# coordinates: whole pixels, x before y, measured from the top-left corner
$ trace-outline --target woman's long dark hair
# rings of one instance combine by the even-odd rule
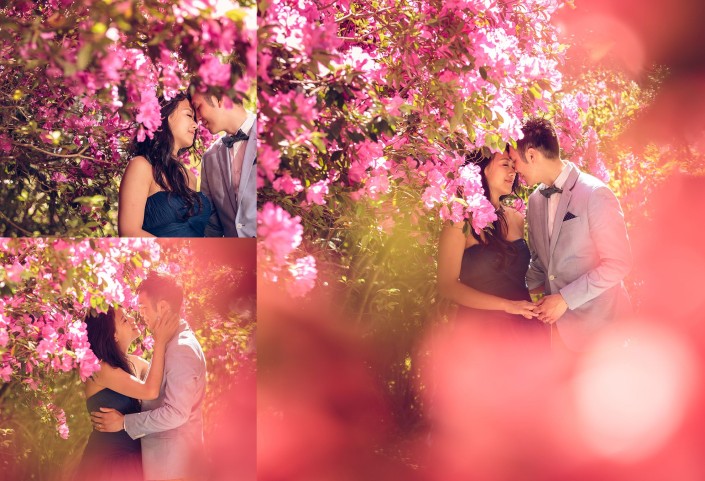
[[[181,100],[190,100],[190,96],[185,93],[180,93],[167,102],[160,98],[160,113],[162,121],[160,128],[153,134],[153,138],[145,137],[144,141],[140,142],[135,139],[132,156],[144,156],[152,166],[154,178],[158,185],[167,192],[172,192],[178,195],[183,199],[187,209],[187,217],[196,215],[196,206],[201,209],[201,200],[197,193],[189,187],[187,169],[172,153],[174,146],[174,139],[168,123],[168,118],[176,109]],[[189,149],[190,147],[179,150],[178,155]]]
[[[506,266],[508,260],[516,255],[516,249],[512,242],[506,241],[506,236],[508,232],[508,225],[504,211],[501,207],[496,211],[497,219],[491,224],[491,228],[483,229],[484,239],[471,228],[470,231],[474,238],[481,244],[486,245],[497,250],[500,255],[500,266]],[[485,173],[485,169],[493,159],[494,155],[482,149],[477,149],[466,155],[466,164],[473,163],[477,165],[480,169],[481,184],[483,188],[485,197],[490,201],[490,191],[487,179]],[[515,176],[512,186],[512,193],[516,195],[519,184],[519,177]],[[503,200],[511,194],[500,197],[500,206]],[[509,152],[509,145],[507,145],[506,152]]]
[[[134,370],[134,366],[129,360],[126,354],[121,351],[115,339],[116,327],[116,314],[114,308],[110,307],[106,313],[98,313],[90,312],[85,320],[87,327],[87,336],[91,349],[97,358],[113,367],[121,369],[131,374],[135,374]]]

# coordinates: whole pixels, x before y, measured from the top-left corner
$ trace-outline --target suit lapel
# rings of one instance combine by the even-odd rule
[[[536,243],[532,247],[536,252],[541,260],[547,265],[548,263],[548,252],[549,250],[547,224],[547,203],[545,198],[538,193],[538,189],[536,189],[529,200],[530,205],[528,215],[529,227],[532,232],[532,240]]]
[[[225,191],[234,211],[236,210],[236,196],[232,182],[232,161],[230,158],[229,149],[220,141],[219,149],[217,153],[217,158],[223,173],[222,180],[224,188],[224,193]]]
[[[570,167],[570,172],[564,185],[556,212],[554,220],[553,230],[550,243],[550,250],[549,255],[552,257],[558,239],[565,215],[566,215],[572,194],[572,190],[579,176],[580,172],[571,162]]]
[[[254,161],[256,157],[257,151],[256,121],[255,121],[249,131],[249,139],[244,147],[246,149],[244,154],[240,184],[239,189],[241,192],[245,192],[247,187],[247,183],[249,180],[251,171],[254,167]],[[238,205],[242,196],[238,196]]]
[[[546,260],[545,264],[548,265],[549,239],[547,225],[547,199],[537,192],[537,202],[538,210],[536,219],[536,223],[539,227],[538,231],[540,242],[540,257]]]

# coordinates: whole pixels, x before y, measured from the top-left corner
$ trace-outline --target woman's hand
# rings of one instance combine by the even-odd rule
[[[504,311],[510,314],[521,315],[526,318],[530,319],[537,316],[534,312],[537,306],[529,301],[513,301],[509,300],[505,306]]]
[[[156,320],[152,330],[153,337],[155,341],[165,344],[176,334],[179,326],[179,317],[177,313],[170,313],[163,316]]]

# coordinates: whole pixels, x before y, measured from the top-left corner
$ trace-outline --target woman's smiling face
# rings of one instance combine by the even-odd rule
[[[501,153],[495,153],[492,159],[485,168],[484,172],[490,190],[498,196],[508,195],[512,193],[517,171],[514,168],[514,163],[506,151]]]

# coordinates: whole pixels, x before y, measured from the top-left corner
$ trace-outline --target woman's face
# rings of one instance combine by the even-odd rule
[[[123,345],[128,346],[141,334],[140,330],[135,319],[127,314],[121,309],[117,309],[115,315],[115,322],[116,338],[118,339],[118,343]]]
[[[512,189],[516,175],[513,162],[505,151],[501,153],[495,153],[492,159],[486,167],[484,171],[491,193],[499,197],[505,195],[512,193]]]
[[[188,99],[183,99],[178,104],[175,110],[168,116],[168,124],[175,142],[175,150],[177,151],[181,149],[191,147],[195,139],[197,124],[194,117],[194,112]]]

